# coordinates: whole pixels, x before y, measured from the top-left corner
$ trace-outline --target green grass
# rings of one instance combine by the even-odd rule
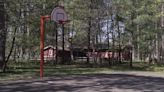
[[[44,67],[44,75],[45,77],[57,75],[62,74],[68,75],[83,74],[94,74],[106,72],[119,71],[143,71],[160,72],[164,73],[164,65],[151,65],[139,62],[134,62],[134,67],[132,68],[129,67],[128,63],[124,63],[120,65],[114,66],[98,66],[82,64],[66,65],[59,65],[55,66],[50,64],[46,64]],[[10,80],[31,79],[35,78],[35,79],[39,78],[40,69],[39,64],[39,62],[16,62],[14,63],[10,63],[8,66],[7,72],[5,73],[0,73],[0,81],[6,80]]]

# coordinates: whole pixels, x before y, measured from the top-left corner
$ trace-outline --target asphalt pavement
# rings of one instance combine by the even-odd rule
[[[108,74],[102,73],[104,74],[100,74],[74,75],[58,75],[51,77],[47,77],[42,80],[36,79],[32,80],[28,80],[8,81],[4,82],[6,81],[0,83],[0,92],[164,92],[164,75],[160,73],[144,72],[112,72]]]

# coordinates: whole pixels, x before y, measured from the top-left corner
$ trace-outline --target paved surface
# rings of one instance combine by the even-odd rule
[[[44,80],[40,81],[41,80],[22,81],[22,80],[14,82],[10,82],[0,83],[0,92],[164,92],[164,75],[162,74],[157,75],[157,74],[145,72],[115,72],[113,73],[109,74],[105,74],[85,75],[78,75],[60,76],[56,76],[49,78],[45,78]]]

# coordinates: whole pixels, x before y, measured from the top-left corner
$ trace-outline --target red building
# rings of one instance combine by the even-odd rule
[[[48,46],[44,48],[44,60],[55,60],[56,58],[56,47],[50,46]],[[63,55],[68,58],[67,56],[70,56],[70,50],[67,48],[66,47],[64,52],[62,51],[62,47],[58,47],[58,57],[62,57],[62,55]]]
[[[75,58],[78,57],[86,57],[88,56],[94,58],[110,59],[118,60],[119,58],[119,53],[120,52],[116,51],[114,53],[111,51],[100,51],[90,52],[84,51],[78,50],[80,51],[74,51],[73,49],[73,55]],[[56,58],[56,48],[52,46],[48,46],[44,48],[44,60],[48,60],[47,61],[51,60],[55,60]],[[70,59],[71,58],[71,54],[69,49],[67,48],[66,50],[66,47],[64,52],[63,52],[61,47],[58,47],[58,57],[62,57],[63,55],[66,59]],[[125,51],[121,51],[120,56],[121,60],[128,60],[129,58],[129,53]]]
[[[44,48],[44,59],[47,60],[55,60],[56,54],[56,48],[52,46],[48,46]]]

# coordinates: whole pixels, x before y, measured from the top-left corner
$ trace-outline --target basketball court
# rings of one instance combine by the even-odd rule
[[[147,73],[141,72],[114,72],[110,74],[101,74],[81,75],[66,75],[68,76],[62,75],[58,75],[51,77],[46,78],[43,80],[36,80],[28,81],[22,80],[14,82],[5,82],[0,84],[0,88],[1,92],[163,92],[164,88],[164,76],[159,74],[155,75],[155,73],[151,73],[145,72]],[[146,75],[148,76],[143,76]]]

